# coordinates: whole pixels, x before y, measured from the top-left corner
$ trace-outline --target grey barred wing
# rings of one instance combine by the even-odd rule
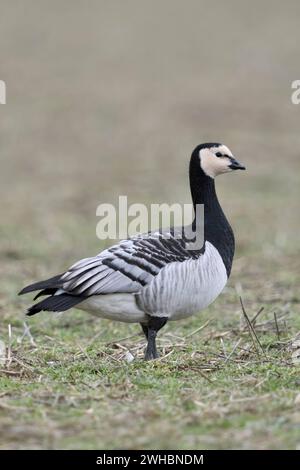
[[[94,257],[81,260],[73,265],[61,278],[63,291],[75,295],[89,296],[94,295],[118,293],[131,293],[140,291],[143,287],[150,283],[153,279],[167,264],[180,261],[181,262],[194,257],[193,253],[187,250],[183,241],[177,238],[171,233],[166,234],[158,232],[158,233],[137,236],[127,240],[122,241],[118,244],[102,252],[98,255]]]

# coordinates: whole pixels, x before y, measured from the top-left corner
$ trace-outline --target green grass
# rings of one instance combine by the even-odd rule
[[[16,297],[15,293],[21,285],[20,275],[11,276],[7,281],[1,307],[4,315],[1,325],[1,338],[8,344],[7,324],[12,325],[11,360],[2,366],[0,376],[1,448],[63,448],[67,449],[124,448],[187,448],[296,448],[299,444],[299,421],[300,409],[295,400],[299,392],[299,368],[292,360],[292,342],[299,328],[297,286],[300,279],[294,276],[292,282],[288,272],[281,271],[280,280],[263,287],[259,279],[267,277],[269,266],[254,278],[238,261],[229,286],[219,300],[200,315],[182,322],[170,323],[160,332],[158,344],[163,356],[156,362],[143,362],[144,340],[137,325],[118,324],[98,319],[75,310],[59,315],[42,314],[26,320],[36,344],[31,344],[28,335],[20,342],[23,330],[23,318],[13,312],[23,309],[27,301]],[[255,342],[255,348],[241,310],[235,284],[242,274],[253,286],[242,293],[249,318],[253,318],[259,308],[264,305],[264,310],[256,320],[255,329],[263,349]],[[129,363],[124,359],[128,349],[135,356],[134,362]],[[274,319],[274,310],[278,317],[279,338]],[[35,262],[40,262],[41,255],[37,249]],[[21,264],[16,255],[10,264]],[[278,259],[271,264],[273,269],[282,261]],[[269,304],[268,294],[275,295]],[[268,301],[261,303],[261,294]]]

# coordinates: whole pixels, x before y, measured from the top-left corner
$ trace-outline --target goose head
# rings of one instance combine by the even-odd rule
[[[197,146],[194,150],[192,155],[192,159],[197,160],[204,174],[209,177],[214,178],[220,174],[231,172],[237,170],[244,170],[246,169],[244,165],[237,161],[230,150],[226,145],[218,143],[206,143]]]

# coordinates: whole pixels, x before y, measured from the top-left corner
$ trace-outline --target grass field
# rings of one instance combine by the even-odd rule
[[[0,105],[0,218],[0,336],[4,356],[0,361],[0,449],[178,448],[259,449],[300,448],[300,371],[297,356],[300,325],[299,305],[300,261],[299,229],[300,145],[299,129],[300,107],[291,104],[291,82],[300,77],[297,62],[300,35],[298,26],[299,2],[253,2],[246,6],[236,1],[221,2],[181,1],[127,2],[38,2],[31,0],[25,3],[2,1],[0,25],[0,79],[7,81],[7,105]],[[190,152],[196,144],[206,141],[223,141],[247,167],[246,173],[221,176],[217,181],[219,197],[236,233],[237,249],[231,280],[218,300],[198,316],[165,326],[157,341],[163,357],[149,364],[142,361],[145,344],[138,325],[124,325],[94,318],[75,309],[60,315],[42,313],[29,319],[23,316],[31,300],[16,295],[25,284],[59,273],[78,259],[96,254],[107,245],[96,238],[96,206],[102,202],[116,202],[120,194],[128,194],[130,202],[189,202],[187,167]],[[132,363],[125,361],[128,350],[136,357]],[[241,295],[251,329],[240,306]],[[24,336],[24,320],[32,333]]]

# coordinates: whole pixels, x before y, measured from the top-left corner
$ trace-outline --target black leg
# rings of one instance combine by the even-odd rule
[[[148,326],[144,323],[140,323],[141,326],[144,334],[146,338],[147,340],[148,338]]]
[[[157,333],[166,323],[168,319],[167,317],[159,317],[149,316],[149,321],[147,326],[148,330],[148,334],[147,338],[148,340],[147,347],[145,353],[145,360],[150,360],[155,359],[159,357],[159,355],[156,348],[156,337]]]

